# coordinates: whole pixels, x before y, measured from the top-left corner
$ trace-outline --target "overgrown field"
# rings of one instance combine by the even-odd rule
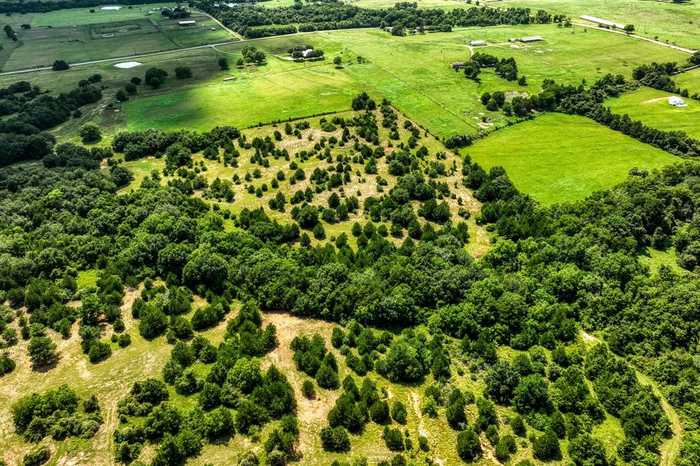
[[[668,98],[674,95],[663,91],[643,87],[635,91],[623,94],[620,98],[609,99],[606,103],[614,113],[627,114],[633,119],[638,120],[651,127],[667,131],[683,131],[694,138],[700,138],[700,101],[688,98],[683,99],[688,107],[679,108],[669,104]]]
[[[582,117],[559,114],[544,114],[534,119],[496,132],[462,151],[485,168],[500,166],[504,168],[518,189],[529,194],[545,205],[557,202],[581,200],[595,191],[612,187],[626,179],[630,169],[634,167],[651,170],[679,161],[675,157],[663,151],[637,141]]]
[[[469,233],[468,249],[476,256],[482,256],[488,248],[489,240],[485,229],[473,222],[481,205],[461,183],[458,175],[461,162],[453,152],[447,151],[441,143],[398,113],[384,115],[378,110],[371,113],[379,124],[377,141],[379,153],[358,158],[358,146],[341,140],[359,137],[357,133],[363,131],[361,126],[342,126],[336,121],[338,117],[349,121],[361,115],[355,111],[265,126],[243,131],[246,140],[253,143],[252,147],[238,147],[235,160],[226,155],[213,157],[207,154],[195,154],[193,158],[198,175],[207,185],[195,188],[195,193],[220,201],[220,207],[237,215],[244,209],[254,210],[262,206],[269,216],[283,223],[293,223],[294,206],[314,198],[313,203],[323,211],[331,207],[331,218],[321,214],[320,223],[326,233],[321,237],[316,235],[314,242],[328,238],[334,241],[343,233],[353,245],[357,238],[351,227],[366,216],[367,210],[357,209],[338,216],[335,212],[338,195],[340,200],[355,198],[362,204],[371,196],[381,196],[396,187],[398,173],[392,169],[388,156],[398,149],[412,145],[425,148],[426,154],[421,168],[428,177],[445,184],[453,193],[445,196],[452,219],[457,220],[461,216],[468,219]],[[166,160],[150,157],[126,162],[121,165],[135,174],[133,180],[122,191],[137,189],[154,172],[163,175]],[[264,139],[277,146],[288,155],[271,157],[266,167],[255,158]],[[340,175],[354,179],[350,184],[324,192],[317,189],[321,179]],[[162,177],[161,184],[176,181],[180,178],[171,172]],[[383,122],[388,122],[395,118],[395,133]],[[349,167],[338,172],[337,163],[349,163]],[[377,223],[377,228],[382,224],[387,236],[391,225],[387,223]],[[284,201],[280,207],[274,206],[281,193]],[[219,182],[226,185],[222,188],[215,188]],[[422,220],[423,227],[429,222]]]

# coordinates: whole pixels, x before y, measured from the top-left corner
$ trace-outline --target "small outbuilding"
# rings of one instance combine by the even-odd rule
[[[625,25],[620,23],[616,23],[612,21],[588,15],[583,15],[579,17],[586,21],[594,23],[601,27],[616,29],[624,29]]]
[[[484,46],[486,45],[486,41],[484,40],[471,40],[469,44],[471,46]]]
[[[181,26],[191,26],[196,24],[196,20],[180,20],[182,21],[178,21],[178,25]]]
[[[527,36],[516,39],[520,42],[525,43],[529,43],[543,41],[544,39],[543,37],[538,35],[533,35],[535,36]]]
[[[683,99],[677,96],[672,96],[668,98],[668,103],[672,106],[679,108],[685,108],[688,106],[687,105]]]
[[[453,62],[451,66],[453,70],[458,71],[461,69],[462,69],[465,67],[465,63],[463,62]]]

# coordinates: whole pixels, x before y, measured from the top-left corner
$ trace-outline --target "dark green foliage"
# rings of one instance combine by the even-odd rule
[[[323,448],[327,451],[338,452],[346,452],[350,450],[350,440],[347,431],[342,427],[326,427],[321,430],[320,435]]]
[[[582,434],[571,440],[569,444],[568,451],[570,457],[573,463],[577,466],[608,466],[608,462],[603,444],[599,440],[595,439],[589,434]]]
[[[402,451],[405,449],[403,433],[398,429],[385,426],[383,432],[382,436],[388,449],[392,451]]]
[[[22,466],[38,466],[47,462],[50,458],[50,452],[48,446],[41,446],[26,454],[22,461]]]
[[[401,424],[405,424],[407,419],[407,413],[405,405],[401,401],[397,400],[392,403],[391,408],[391,416],[393,420]]]
[[[482,450],[478,435],[472,429],[468,428],[467,429],[459,432],[457,436],[457,452],[460,458],[466,461],[472,461],[481,456]]]
[[[12,407],[12,415],[16,432],[29,441],[38,442],[48,435],[57,440],[62,440],[69,437],[91,438],[98,430],[102,420],[96,400],[89,399],[83,406],[82,413],[79,409],[79,398],[68,386],[64,385],[43,395],[33,394],[20,399]]]
[[[537,436],[533,444],[533,454],[536,459],[547,461],[560,460],[562,457],[558,437],[553,431],[549,430],[540,436]]]

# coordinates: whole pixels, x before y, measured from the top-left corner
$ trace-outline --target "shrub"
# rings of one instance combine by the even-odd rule
[[[465,461],[472,461],[480,456],[482,452],[482,450],[478,435],[470,428],[458,433],[457,440],[457,451],[459,456]]]
[[[334,452],[346,452],[350,450],[350,440],[347,431],[342,427],[326,427],[321,430],[320,435],[324,450]]]

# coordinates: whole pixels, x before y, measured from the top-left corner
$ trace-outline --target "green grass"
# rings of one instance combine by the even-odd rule
[[[204,129],[223,122],[244,126],[274,119],[347,109],[352,95],[362,88],[387,98],[409,117],[421,122],[429,131],[440,137],[466,133],[472,134],[506,124],[505,116],[496,112],[487,112],[478,100],[483,92],[501,91],[537,92],[543,79],[552,78],[561,82],[576,83],[584,79],[591,80],[608,72],[629,74],[632,67],[650,60],[676,59],[680,54],[662,47],[603,32],[558,28],[552,25],[460,29],[455,32],[396,37],[375,29],[349,30],[250,41],[270,55],[285,55],[288,46],[305,43],[324,49],[327,61],[301,64],[270,57],[267,65],[254,71],[231,70],[236,81],[223,82],[221,73],[202,85],[145,99],[138,99],[126,106],[129,128],[155,127],[176,129],[183,126]],[[528,77],[529,85],[524,87],[502,80],[489,71],[483,73],[480,85],[451,70],[450,63],[466,59],[470,53],[465,43],[472,38],[487,39],[490,45],[483,51],[502,57],[515,56],[522,73]],[[508,38],[540,33],[547,39],[543,43],[515,48],[507,42]],[[235,60],[242,44],[218,48]],[[336,55],[341,55],[347,66],[337,70],[329,61]],[[356,63],[358,55],[366,59],[363,64]],[[168,112],[154,110],[166,107]],[[227,111],[219,112],[222,105]]]
[[[125,13],[115,12],[84,13],[86,10],[64,10],[31,16],[27,15],[27,19],[32,21],[33,26],[30,30],[16,29],[20,40],[4,53],[0,53],[0,65],[3,71],[9,71],[37,66],[47,66],[57,59],[62,59],[72,63],[111,58],[200,45],[231,40],[232,36],[207,16],[196,12],[190,18],[197,21],[197,25],[185,27],[179,26],[176,21],[161,16],[158,11],[146,17],[147,9],[136,8]],[[109,13],[116,13],[112,18]]]
[[[694,69],[694,70],[674,76],[673,79],[679,87],[688,89],[690,94],[700,93],[700,69]]]
[[[58,27],[82,25],[148,18],[157,20],[161,17],[159,9],[165,7],[175,7],[178,3],[172,2],[128,6],[124,6],[119,10],[101,10],[101,7],[62,9],[44,13],[37,13],[15,14],[9,17],[4,17],[0,22],[14,25],[29,24],[33,27]],[[95,12],[90,12],[91,8]]]
[[[658,272],[661,266],[666,266],[676,273],[683,273],[688,272],[678,264],[676,251],[673,248],[663,251],[651,248],[648,248],[645,255],[640,256],[640,261],[645,265],[654,273]]]
[[[79,290],[95,286],[97,282],[97,276],[98,272],[97,269],[89,269],[78,272],[77,281],[77,285]]]
[[[518,189],[528,194],[545,205],[566,201],[573,201],[581,199],[596,191],[608,188],[623,181],[627,176],[629,169],[635,167],[649,169],[659,168],[680,160],[667,153],[609,129],[583,117],[558,114],[545,114],[534,119],[496,132],[462,151],[484,167],[503,166]]]
[[[692,48],[700,48],[700,36],[697,32],[697,26],[700,22],[700,2],[692,1],[681,4],[676,4],[669,1],[601,0],[506,0],[486,2],[488,6],[511,7],[527,7],[533,10],[544,9],[552,13],[566,14],[576,19],[581,15],[591,15],[607,19],[624,24],[635,24],[637,33],[652,38],[656,37],[660,40]]]
[[[638,120],[650,127],[667,131],[683,131],[695,138],[700,138],[700,102],[689,98],[684,98],[688,108],[678,108],[668,104],[668,99],[672,94],[654,89],[643,87],[635,91],[623,94],[620,98],[609,99],[606,103],[615,114],[627,114],[633,119]]]

